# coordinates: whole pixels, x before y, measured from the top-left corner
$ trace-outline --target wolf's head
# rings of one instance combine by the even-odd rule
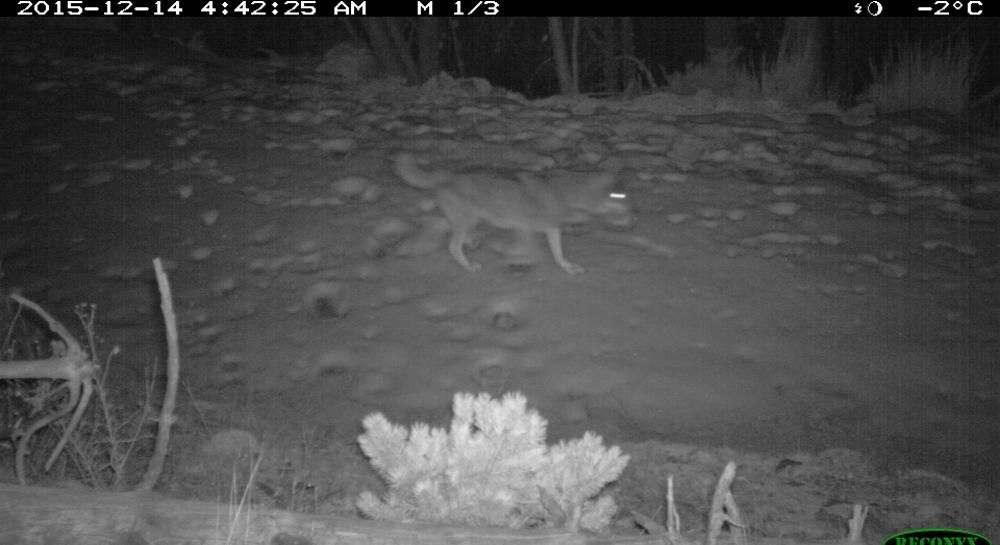
[[[577,189],[570,192],[570,207],[576,213],[585,216],[578,219],[583,220],[593,217],[600,218],[608,228],[616,230],[630,230],[636,222],[627,194],[617,182],[618,174],[621,168],[620,161],[605,161],[605,168],[600,171],[589,173],[574,173]]]

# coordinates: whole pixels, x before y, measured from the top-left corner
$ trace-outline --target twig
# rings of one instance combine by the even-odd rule
[[[863,544],[863,539],[862,534],[865,521],[869,511],[869,506],[860,504],[854,504],[852,518],[848,521],[849,531],[848,544]]]
[[[668,533],[666,529],[652,518],[637,511],[631,509],[630,513],[637,525],[651,535],[659,535]]]
[[[680,522],[679,515],[677,511],[674,497],[673,480],[673,476],[671,473],[668,477],[667,506],[667,526],[666,530],[668,537],[675,541],[680,535]]]
[[[745,525],[739,510],[732,495],[731,490],[726,490],[724,505],[728,514],[728,520],[730,532],[733,536],[734,545],[747,545],[747,533]]]
[[[176,316],[173,309],[170,284],[162,265],[160,258],[156,258],[153,262],[161,298],[161,308],[164,318],[168,347],[167,372],[167,379],[163,405],[160,414],[155,447],[145,474],[137,490],[151,490],[161,475],[170,437],[170,428],[176,419],[174,412],[179,373],[179,359],[178,336],[176,322]]]
[[[61,418],[72,411],[80,396],[78,387],[66,387],[69,391],[70,396],[66,403],[61,407],[48,415],[37,420],[21,434],[16,451],[15,460],[15,472],[21,485],[26,485],[25,458],[29,451],[28,446],[31,437],[38,431],[57,419]],[[60,447],[63,443],[63,439],[70,435],[64,432],[63,436],[60,440]],[[57,390],[61,390],[64,387],[60,386]],[[54,451],[58,453],[58,449]]]
[[[243,489],[239,502],[235,506],[235,512],[231,511],[234,505],[230,504],[231,515],[227,537],[225,542],[227,545],[233,543],[234,533],[238,528],[241,515],[246,507],[246,512],[244,516],[245,523],[243,529],[245,533],[249,533],[252,520],[251,513],[253,506],[251,494],[256,482],[256,478],[263,458],[263,453],[258,453],[256,460],[254,460],[247,482]],[[233,480],[233,490],[235,491],[236,471],[234,467]],[[246,543],[246,538],[241,542]]]
[[[13,317],[12,317],[6,333],[2,342],[0,342],[0,348],[7,347],[13,335],[14,329],[20,317],[21,313],[22,306],[18,304],[18,306]]]
[[[44,467],[45,472],[49,471],[67,443],[71,434],[75,430],[88,406],[93,390],[93,380],[84,380],[82,383],[82,395],[80,395],[79,390],[75,388],[70,389],[71,396],[70,400],[67,404],[67,408],[71,407],[75,405],[76,409],[67,427],[56,447],[51,453]],[[79,403],[75,398],[79,398]]]
[[[711,504],[708,531],[706,535],[706,545],[716,545],[719,535],[724,524],[728,523],[731,528],[743,527],[742,521],[736,520],[739,514],[734,512],[735,504],[730,493],[730,489],[735,476],[735,462],[729,462],[726,466],[715,490]],[[734,531],[734,538],[740,538]]]
[[[144,428],[143,424],[149,419],[149,415],[152,410],[151,402],[154,393],[156,381],[156,372],[157,366],[154,358],[153,369],[144,380],[145,389],[142,406],[139,416],[135,420],[136,424],[131,437],[124,443],[128,445],[125,452],[116,457],[122,467],[126,464],[138,444]],[[121,476],[124,475],[124,471],[118,471],[116,468],[116,488],[119,487]],[[117,451],[117,441],[115,445]]]

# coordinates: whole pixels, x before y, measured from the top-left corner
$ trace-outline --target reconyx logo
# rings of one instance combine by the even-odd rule
[[[918,530],[911,530],[899,533],[884,540],[883,545],[991,545],[990,541],[984,536],[968,531],[953,529],[922,529]]]

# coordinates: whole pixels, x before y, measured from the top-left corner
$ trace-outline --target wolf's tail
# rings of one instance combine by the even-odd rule
[[[393,159],[393,171],[407,184],[420,189],[430,189],[446,182],[449,178],[449,173],[444,171],[436,170],[424,170],[417,162],[415,156],[409,153],[399,153]]]

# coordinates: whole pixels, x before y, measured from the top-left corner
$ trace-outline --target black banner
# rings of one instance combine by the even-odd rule
[[[718,17],[749,17],[836,16],[852,18],[869,18],[899,16],[962,17],[992,15],[985,0],[830,0],[826,1],[714,3],[710,1],[697,1],[571,2],[555,2],[540,0],[5,0],[0,15],[22,17],[84,17],[105,16],[128,17],[188,17],[193,16],[223,18],[284,17],[332,17],[395,16],[452,17],[530,16],[633,17],[667,16]]]

